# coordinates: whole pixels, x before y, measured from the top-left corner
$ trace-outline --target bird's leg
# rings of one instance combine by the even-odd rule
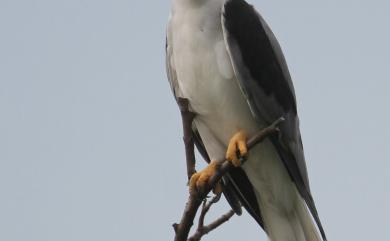
[[[221,164],[221,161],[212,160],[208,165],[208,166],[199,172],[197,172],[193,174],[189,182],[189,184],[190,194],[194,194],[199,192],[203,192],[207,186],[210,178],[214,176],[218,170]],[[222,187],[220,183],[219,183],[214,187],[213,192],[216,194],[220,194],[222,191]]]
[[[247,135],[245,131],[241,130],[240,130],[230,139],[227,150],[226,155],[226,157],[227,161],[231,162],[235,167],[237,167],[241,165],[242,160],[244,160],[248,152],[247,143],[246,145],[247,139]]]

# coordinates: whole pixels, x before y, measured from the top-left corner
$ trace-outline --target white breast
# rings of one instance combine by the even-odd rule
[[[216,142],[226,145],[232,135],[239,129],[245,129],[250,132],[257,130],[258,126],[253,119],[248,106],[239,88],[225,44],[223,36],[221,21],[221,12],[223,1],[217,0],[212,1],[205,1],[203,5],[191,8],[187,5],[175,4],[170,23],[171,34],[170,38],[173,48],[173,66],[175,66],[179,87],[182,96],[189,99],[193,111],[197,113],[195,122],[204,142],[214,143]],[[205,145],[208,151],[220,157],[224,155],[224,147],[219,151],[213,151]]]

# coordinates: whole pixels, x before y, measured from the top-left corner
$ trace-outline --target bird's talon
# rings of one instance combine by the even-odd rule
[[[209,165],[205,168],[199,172],[196,173],[191,176],[189,183],[189,188],[190,194],[194,194],[200,192],[204,192],[206,187],[207,187],[209,179],[213,176],[214,176],[216,172],[219,167],[220,163],[216,161],[211,161]],[[215,189],[218,189],[218,185],[217,185]],[[222,187],[221,190],[222,192]]]
[[[247,135],[246,135],[245,131],[239,131],[230,139],[228,147],[226,154],[226,159],[232,163],[233,165],[237,167],[241,165],[243,161],[245,161],[248,151],[246,143],[247,139]]]

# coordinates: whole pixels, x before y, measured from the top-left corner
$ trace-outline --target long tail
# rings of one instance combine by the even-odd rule
[[[309,211],[306,206],[302,198],[298,196],[294,205],[288,212],[282,211],[274,206],[271,205],[267,206],[268,205],[263,206],[265,223],[265,228],[268,235],[271,241],[323,241],[311,216]]]
[[[319,241],[323,240],[321,239],[315,223],[311,216],[311,215],[302,198],[299,197],[299,199],[296,206],[296,211],[298,215],[298,220],[303,229],[306,241]]]

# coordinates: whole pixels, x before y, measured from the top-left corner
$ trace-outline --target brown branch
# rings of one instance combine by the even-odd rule
[[[208,225],[205,226],[204,223],[205,217],[208,212],[213,204],[219,201],[221,194],[217,194],[219,195],[214,196],[211,201],[207,202],[206,198],[203,202],[201,213],[199,217],[198,226],[196,232],[186,241],[200,241],[202,237],[218,227],[229,220],[234,214],[234,210],[231,210],[227,213],[223,215],[219,218],[213,222]]]
[[[223,215],[219,218],[213,222],[208,225],[201,228],[198,228],[194,235],[189,238],[188,241],[197,241],[201,240],[202,237],[226,222],[235,214],[233,210],[230,210],[230,211]]]
[[[196,172],[195,167],[194,141],[193,133],[192,128],[192,123],[195,116],[195,114],[189,110],[189,103],[188,99],[184,98],[178,98],[177,101],[178,104],[180,109],[182,119],[183,131],[183,139],[185,147],[185,151],[187,166],[187,172],[188,180],[190,179],[192,175]]]
[[[208,203],[206,198],[203,202],[203,204],[201,214],[200,213],[198,224],[198,229],[200,229],[204,227],[204,220],[207,213],[213,204],[219,201],[221,196],[221,194],[216,194]]]
[[[194,193],[189,196],[185,209],[182,216],[180,224],[174,224],[175,236],[174,241],[186,241],[188,236],[198,209],[207,195],[211,190],[221,179],[223,175],[233,168],[233,165],[225,159],[219,169],[213,177],[211,177],[203,192]],[[258,143],[262,141],[267,137],[278,132],[279,131],[278,126],[285,119],[281,118],[273,123],[256,134],[246,143],[249,150]],[[221,218],[222,221],[217,220],[216,222],[212,223],[214,228],[218,226],[227,220],[231,217],[230,212],[222,217]],[[187,165],[192,164],[191,160],[187,159]],[[187,108],[188,112],[188,99],[187,101],[187,105],[181,105]],[[184,118],[182,124],[188,126],[188,122],[184,124]],[[190,170],[191,165],[186,167]],[[193,144],[192,149],[193,151]]]

